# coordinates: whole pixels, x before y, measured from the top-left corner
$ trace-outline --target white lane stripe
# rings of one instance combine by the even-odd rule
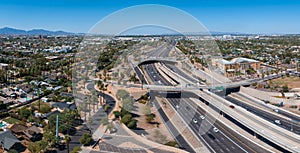
[[[235,142],[226,135],[220,130],[219,130],[222,135],[224,136],[233,143],[237,146],[242,150],[245,152],[247,152],[247,151]],[[187,103],[192,109],[196,109],[194,108],[189,104],[190,103],[186,101],[186,105]],[[211,125],[212,126],[214,125],[207,119],[207,120]],[[192,102],[193,102],[193,101],[192,100]]]

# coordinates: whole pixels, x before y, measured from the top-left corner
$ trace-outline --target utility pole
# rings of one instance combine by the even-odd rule
[[[56,138],[58,138],[58,123],[59,119],[58,121],[58,115],[56,115]]]

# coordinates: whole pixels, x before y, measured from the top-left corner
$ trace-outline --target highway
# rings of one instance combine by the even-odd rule
[[[267,122],[259,117],[256,116],[240,107],[233,110],[227,107],[222,109],[222,112],[229,116],[233,119],[240,125],[244,126],[253,131],[261,138],[267,140],[266,142],[269,143],[271,142],[276,144],[281,147],[274,147],[283,151],[298,151],[298,136],[293,135],[292,133],[278,127]],[[222,98],[215,95],[211,95],[206,90],[205,92],[192,90],[191,92],[201,96],[202,101],[218,112],[219,112],[222,107],[221,105],[230,105],[230,102]],[[145,73],[148,73],[151,80],[154,80],[155,85],[156,83],[166,86],[169,84],[165,83],[164,78],[157,74],[154,78],[152,78],[150,72],[155,73],[155,66],[149,66]],[[208,147],[213,147],[214,145],[209,142],[211,141],[207,141]],[[236,82],[233,84],[239,86],[241,82]],[[191,115],[187,121],[191,122]],[[239,144],[235,146],[243,146],[243,144]],[[234,136],[229,138],[235,140]],[[223,129],[219,130],[224,133]],[[257,146],[252,149],[256,150]],[[183,113],[182,116],[183,118],[185,113]],[[185,110],[186,113],[190,111]],[[243,150],[247,149],[242,147]],[[201,115],[201,111],[197,111],[200,113]],[[282,132],[282,130],[285,131],[286,132]],[[231,83],[228,85],[232,85]],[[228,135],[231,136],[233,135]],[[203,137],[198,137],[201,138]]]
[[[156,49],[152,50],[151,52],[146,55],[149,57],[168,57],[170,52],[172,48],[176,46],[176,41],[172,41],[168,42],[169,41],[165,42],[166,43],[160,46]]]
[[[288,118],[289,118],[294,121],[300,123],[300,117],[292,114],[285,111],[280,111],[277,113],[287,117]],[[235,93],[235,94],[244,98],[250,101],[254,101],[252,102],[255,103],[263,107],[268,108],[270,108],[265,105],[265,104],[260,103],[258,100],[254,100],[240,93]]]
[[[266,151],[253,144],[252,145],[252,149],[249,144],[245,145],[242,141],[237,141],[241,139],[240,136],[238,138],[236,133],[232,134],[233,131],[231,131],[226,127],[222,125],[218,122],[212,124],[212,120],[208,118],[207,121],[203,123],[205,125],[199,126],[202,124],[202,119],[200,118],[200,114],[205,114],[205,112],[201,112],[199,107],[191,106],[192,102],[187,99],[180,98],[171,98],[167,97],[167,99],[173,107],[173,108],[177,109],[176,106],[180,101],[180,107],[177,111],[182,118],[183,118],[186,123],[193,131],[198,137],[201,140],[214,152],[226,152],[230,153],[235,152],[256,152],[256,150],[260,150],[266,152]],[[154,64],[146,64],[144,70],[149,76],[151,80],[156,85],[158,81],[163,85],[170,85],[162,76],[158,74],[157,70],[155,68]],[[214,125],[218,128],[220,132],[215,132],[213,129]],[[209,130],[201,135],[198,131],[203,131],[208,128]],[[197,119],[198,123],[196,125],[192,119]],[[192,108],[197,108],[197,110],[191,111]],[[191,114],[190,112],[196,112]]]
[[[181,76],[194,83],[195,84],[197,84],[199,81],[198,80],[191,77],[187,74],[185,73],[187,72],[184,72],[178,68],[174,65],[169,64],[165,64],[168,68],[176,73]]]
[[[298,124],[294,122],[273,114],[262,109],[258,109],[258,108],[252,105],[247,104],[238,99],[227,96],[226,95],[225,99],[235,104],[244,108],[248,111],[254,114],[255,114],[260,117],[285,129],[289,130],[297,134],[300,134],[300,128],[299,124]],[[280,120],[281,124],[276,124],[275,121],[276,120]]]
[[[266,152],[266,151],[233,131],[214,118],[217,118],[208,114],[205,110],[198,106],[192,101],[189,98],[193,97],[198,99],[198,97],[191,93],[186,92],[182,93],[173,94],[172,97],[174,98],[167,98],[171,104],[184,119],[185,117],[185,121],[191,121],[188,123],[190,127],[191,126],[195,133],[201,133],[201,135],[206,142],[212,142],[209,144],[211,148],[212,147],[215,152]],[[219,132],[215,132],[213,127],[219,128]],[[196,119],[199,122],[195,123],[192,120]],[[201,115],[206,117],[204,119],[201,118]],[[204,133],[202,132],[208,130],[208,131]]]
[[[189,152],[195,152],[188,143],[179,132],[175,127],[173,124],[170,124],[169,119],[156,101],[153,101],[154,105],[157,109],[157,110],[161,117],[164,122],[165,123],[169,123],[164,125],[169,129],[169,131],[176,141],[179,143],[180,147],[181,148]],[[147,64],[143,66],[144,73],[145,72],[147,72],[151,80],[149,80],[155,84],[165,84],[170,85],[170,83],[163,79],[162,80],[158,79],[161,78],[159,73],[158,72],[155,68],[154,64]]]

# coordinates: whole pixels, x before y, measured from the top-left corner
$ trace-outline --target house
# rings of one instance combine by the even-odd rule
[[[32,90],[32,88],[28,85],[17,85],[17,87],[19,90],[20,91],[24,93],[28,93],[27,94],[31,92]]]
[[[21,144],[20,140],[19,140],[12,134],[10,130],[5,130],[7,131],[0,131],[0,143],[1,147],[5,150],[15,149],[16,150],[20,150],[25,147]]]
[[[10,129],[12,132],[18,139],[23,140],[32,141],[36,141],[41,140],[42,136],[41,130],[37,127],[33,125],[34,126],[28,127],[27,126],[20,124],[15,124],[11,126]]]
[[[8,70],[9,69],[9,65],[5,63],[0,63],[0,70]]]
[[[37,141],[42,139],[43,136],[40,129],[39,128],[35,126],[32,126],[24,130],[23,132],[25,135],[25,139],[33,141]]]
[[[27,129],[27,126],[20,124],[13,124],[10,128],[11,132],[15,135],[17,135],[15,136],[19,139],[22,139],[23,131]]]
[[[48,119],[50,116],[54,115],[56,115],[60,114],[60,111],[56,110],[54,111],[52,111],[46,114],[42,115],[43,120],[44,119]]]
[[[76,104],[73,102],[51,102],[50,105],[52,108],[56,108],[62,110],[67,110],[65,109],[71,110],[75,110],[76,108]]]

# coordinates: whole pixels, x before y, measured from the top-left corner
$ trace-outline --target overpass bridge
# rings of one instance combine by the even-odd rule
[[[208,104],[206,105],[211,105],[215,107],[223,116],[226,115],[230,117],[253,132],[254,138],[259,136],[280,147],[289,152],[300,152],[300,136],[295,134],[272,123],[268,122],[256,115],[250,112],[243,108],[237,106],[233,109],[229,106],[234,104],[215,94],[206,90],[208,89],[201,90],[191,87],[181,88],[169,86],[162,86],[148,85],[144,87],[161,92],[188,92],[193,94],[199,98],[199,103],[203,102]]]
[[[176,64],[178,61],[177,59],[169,57],[148,57],[150,58],[145,58],[141,60],[139,64],[138,64],[139,66],[147,63],[151,63],[160,62],[172,64]]]
[[[203,86],[191,84],[190,85],[187,81],[185,85],[181,84],[175,86],[157,85],[144,85],[144,87],[150,90],[154,90],[162,92],[168,92],[172,91],[181,92],[189,92],[199,96],[199,103],[202,102],[209,103],[207,104],[213,106],[220,111],[222,115],[226,115],[233,119],[254,133],[254,137],[259,136],[280,147],[289,152],[300,152],[300,136],[293,133],[274,124],[270,122],[266,122],[265,120],[243,108],[237,107],[233,109],[229,106],[233,104],[223,98],[218,96],[215,94],[208,91],[207,89],[216,89],[223,90],[227,88],[237,87],[243,85],[250,85],[252,81],[244,80],[245,81],[226,83],[218,83],[210,85],[201,85]]]

